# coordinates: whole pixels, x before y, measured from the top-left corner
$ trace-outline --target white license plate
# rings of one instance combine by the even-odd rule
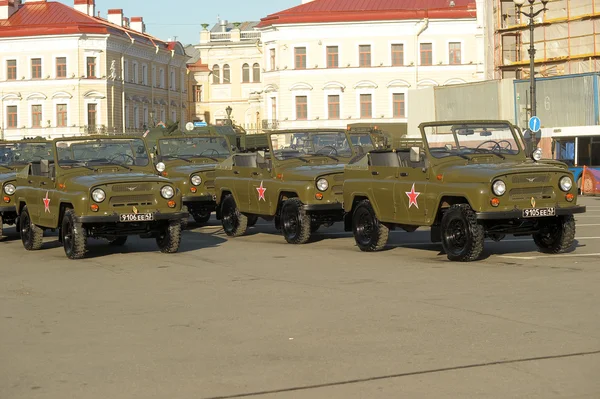
[[[555,216],[555,208],[549,207],[547,208],[539,208],[523,209],[522,213],[523,217],[523,218],[542,217],[550,217]]]
[[[122,222],[138,222],[153,221],[154,217],[153,213],[145,213],[135,214],[131,213],[133,214],[120,214],[119,218],[121,223]]]

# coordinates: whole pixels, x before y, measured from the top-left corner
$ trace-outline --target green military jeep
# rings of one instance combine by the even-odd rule
[[[169,136],[161,137],[151,143],[156,144],[156,167],[159,172],[171,180],[183,194],[183,204],[197,223],[206,223],[210,218],[211,213],[216,209],[214,182],[216,165],[230,156],[232,152],[230,143],[226,137],[215,136],[184,135],[186,136]]]
[[[17,188],[15,193],[22,243],[27,250],[41,249],[43,232],[47,229],[57,229],[66,254],[70,259],[79,259],[85,256],[87,238],[106,238],[113,245],[124,245],[129,235],[138,235],[144,238],[155,238],[161,251],[165,253],[177,253],[181,238],[181,221],[189,215],[182,211],[181,194],[168,179],[156,175],[143,140],[139,138],[113,137],[86,137],[57,139],[53,140],[54,156],[52,160],[35,160],[17,174]]]
[[[422,226],[430,226],[432,242],[441,242],[449,260],[472,261],[480,258],[486,237],[499,242],[509,233],[518,236],[531,236],[541,252],[558,253],[571,249],[575,235],[575,222],[573,214],[585,212],[585,207],[577,205],[577,188],[573,183],[573,176],[564,163],[542,160],[539,148],[530,156],[526,154],[523,139],[508,121],[457,121],[420,124],[423,146],[371,152],[358,162],[346,166],[344,187],[345,229],[353,231],[357,246],[364,251],[381,250],[386,244],[389,230],[397,226],[411,232]]]
[[[14,142],[0,142],[0,186],[2,190],[2,201],[0,204],[0,238],[3,237],[3,224],[9,225],[16,225],[18,221],[15,203],[16,179],[17,171],[21,169],[30,162],[44,160],[53,159],[52,143],[42,140],[24,141]]]
[[[355,156],[357,150],[351,146],[347,131],[329,129],[327,130],[301,130],[272,132],[267,134],[267,147],[259,151],[235,154],[219,165],[216,170],[215,186],[217,199],[217,218],[221,219],[225,232],[230,236],[240,236],[260,217],[268,221],[275,220],[276,227],[282,230],[287,243],[299,244],[306,243],[312,234],[322,225],[330,225],[343,219],[342,195],[343,173],[343,166]],[[257,135],[249,135],[247,147],[251,147],[250,139]]]

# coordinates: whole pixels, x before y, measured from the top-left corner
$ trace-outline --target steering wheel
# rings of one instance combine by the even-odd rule
[[[109,159],[109,162],[113,162],[116,159],[120,157],[124,160],[123,161],[122,163],[124,164],[126,163],[128,158],[131,160],[131,165],[135,164],[135,159],[131,156],[129,154],[123,153],[119,153]]]
[[[502,140],[498,142],[498,146],[500,150],[505,150],[507,151],[512,150],[512,144],[507,140]],[[504,144],[504,146],[501,145]]]
[[[328,145],[323,147],[322,148],[315,152],[315,154],[319,154],[327,152],[322,150],[327,149],[329,148],[330,150],[326,155],[331,155],[335,154],[337,157],[338,153],[337,150],[335,147]]]
[[[210,155],[214,154],[218,156],[219,154],[219,152],[217,150],[213,149],[207,149],[203,151],[200,154],[200,155],[204,155],[206,152],[211,151]]]

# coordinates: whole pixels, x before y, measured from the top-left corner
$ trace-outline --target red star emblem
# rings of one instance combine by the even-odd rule
[[[265,193],[267,189],[263,187],[263,182],[262,180],[260,186],[256,188],[256,189],[258,193],[258,200],[260,201],[261,199],[265,201],[266,203],[265,194]]]
[[[49,194],[47,191],[45,198],[43,198],[43,201],[45,209],[45,213],[50,213],[49,204],[50,206],[50,201],[51,201],[48,196]]]
[[[415,192],[415,183],[413,183],[412,188],[410,192],[405,192],[409,199],[409,209],[414,205],[417,209],[419,208],[418,204],[417,199],[420,194],[420,192]]]

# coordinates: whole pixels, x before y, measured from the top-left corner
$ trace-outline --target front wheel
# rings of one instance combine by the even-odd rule
[[[468,262],[476,260],[480,257],[483,251],[485,234],[484,227],[477,222],[476,215],[469,205],[465,204],[458,204],[450,207],[444,214],[441,225],[442,246],[447,255],[448,259],[453,261]]]
[[[164,229],[156,239],[157,244],[159,248],[162,253],[176,253],[179,249],[181,241],[181,221],[170,221],[167,227],[164,228]]]
[[[311,234],[311,220],[310,215],[307,214],[303,207],[303,203],[298,198],[292,198],[284,201],[281,211],[281,224],[284,237],[289,244],[303,244],[309,241]]]
[[[389,233],[389,229],[379,221],[371,205],[369,200],[362,200],[356,207],[352,217],[352,225],[354,237],[358,247],[361,251],[370,252],[378,251],[384,248],[388,240]]]
[[[65,213],[63,217],[61,228],[62,241],[65,253],[69,259],[81,259],[85,256],[87,241],[87,234],[81,223],[76,222],[75,214],[72,209],[68,209]]]
[[[43,239],[43,230],[36,225],[32,223],[32,222],[27,206],[25,206],[21,212],[20,218],[19,229],[22,242],[25,249],[30,251],[33,250],[38,250],[42,247]]]
[[[248,227],[248,217],[241,213],[237,207],[235,200],[230,193],[223,198],[221,206],[222,224],[224,230],[227,235],[233,237],[243,236],[246,232]]]
[[[533,234],[533,239],[540,252],[552,254],[556,254],[566,252],[572,247],[575,236],[575,220],[573,215],[569,215],[556,218],[550,222],[544,224],[540,229],[538,233]]]

